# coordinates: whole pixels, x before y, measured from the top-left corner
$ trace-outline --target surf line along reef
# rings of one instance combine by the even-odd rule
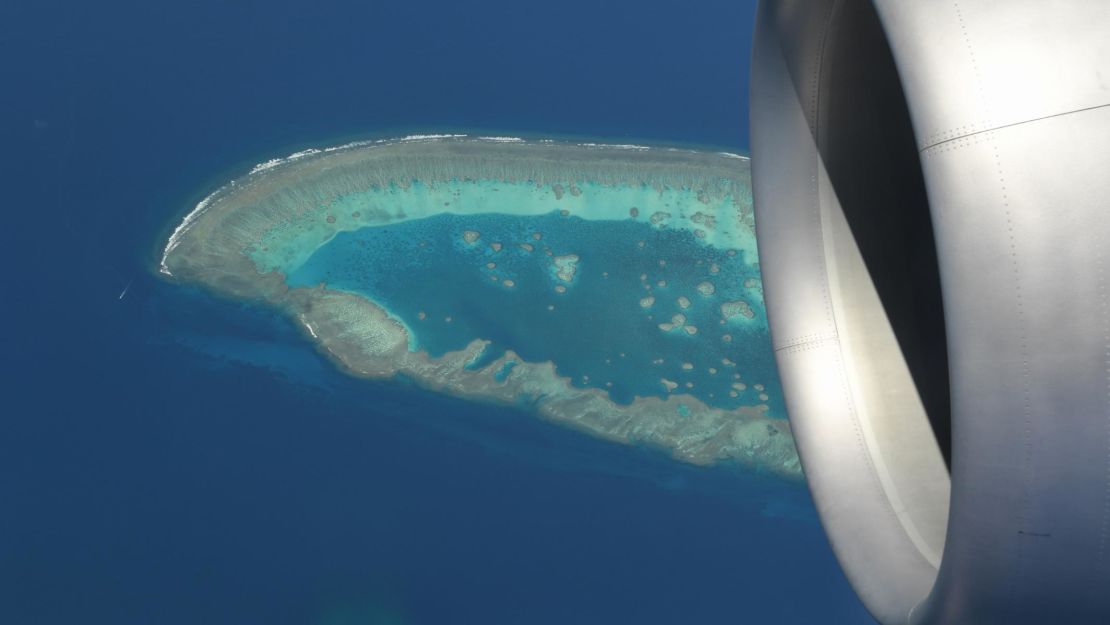
[[[752,218],[748,159],[732,154],[677,149],[449,135],[362,142],[302,152],[263,163],[212,193],[183,218],[165,245],[158,271],[171,280],[201,285],[223,296],[259,301],[281,309],[299,323],[321,351],[351,375],[367,378],[408,378],[425,388],[473,400],[506,403],[607,440],[660,448],[681,461],[704,465],[730,461],[792,479],[802,473],[784,413],[766,324]]]

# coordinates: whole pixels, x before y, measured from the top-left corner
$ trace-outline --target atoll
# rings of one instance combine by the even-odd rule
[[[688,463],[736,462],[796,480],[802,474],[787,420],[770,415],[770,390],[745,405],[741,399],[725,408],[697,397],[707,378],[677,381],[650,373],[654,395],[616,402],[608,389],[614,385],[597,370],[562,376],[555,362],[530,362],[511,348],[486,358],[491,341],[478,336],[463,347],[434,355],[418,346],[419,328],[456,321],[450,328],[466,324],[463,308],[421,308],[404,319],[379,300],[326,283],[298,284],[288,278],[338,235],[378,226],[401,224],[448,213],[461,216],[501,213],[559,216],[598,222],[636,222],[639,227],[683,233],[705,249],[715,249],[720,263],[740,249],[751,264],[756,257],[747,159],[734,155],[673,149],[443,136],[423,136],[310,150],[264,163],[215,191],[189,212],[168,238],[158,269],[168,279],[202,286],[222,296],[274,305],[298,323],[322,353],[351,375],[379,380],[402,376],[428,389],[470,399],[525,407],[544,418],[616,442],[654,446]],[[476,259],[469,268],[491,274],[482,283],[509,296],[535,288],[537,283],[503,271],[511,256],[533,247],[537,253],[523,256],[550,264],[560,301],[571,301],[581,282],[607,268],[581,261],[585,248],[554,252],[549,230],[528,232],[529,244],[478,228],[454,231],[452,243]],[[701,333],[687,316],[697,309],[685,296],[668,324],[675,334],[657,339],[691,345],[708,340],[715,346],[732,339],[699,321]],[[722,293],[723,271],[707,259],[694,283],[702,297]],[[724,317],[754,318],[752,306],[732,300],[719,308]],[[634,310],[664,307],[675,299],[621,297]],[[639,270],[628,279],[640,295],[651,286]],[[557,318],[562,312],[540,299],[544,318]],[[684,367],[671,374],[703,374],[706,365]],[[726,357],[723,366],[737,366]]]

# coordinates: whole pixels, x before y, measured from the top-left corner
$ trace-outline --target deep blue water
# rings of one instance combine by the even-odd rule
[[[759,273],[743,256],[701,244],[690,230],[657,229],[642,221],[588,221],[554,211],[537,217],[494,214],[463,216],[448,214],[339,234],[287,277],[292,286],[329,286],[366,295],[400,318],[415,335],[415,346],[436,356],[463,348],[477,337],[493,341],[478,364],[487,364],[510,349],[529,362],[555,362],[558,374],[569,377],[575,386],[606,389],[616,402],[629,403],[634,397],[667,396],[661,377],[679,383],[682,391],[709,404],[727,408],[760,403],[757,382],[775,397],[770,403],[782,417],[782,401],[762,308],[742,284]],[[752,300],[758,320],[721,322],[720,303],[735,300]],[[569,284],[558,278],[554,257],[577,256],[575,275]],[[698,333],[689,336],[681,327],[664,332],[658,326],[680,313]],[[719,286],[711,296],[702,296],[695,288],[703,280]],[[462,235],[469,229],[481,233],[480,241],[467,244]],[[734,398],[728,395],[739,378],[749,386]],[[656,300],[647,310],[639,301],[650,294]],[[687,297],[690,305],[684,309],[676,302],[679,296]],[[489,247],[493,241],[504,242],[500,251]]]
[[[745,71],[753,4],[718,0],[700,3],[573,0],[547,6],[504,2],[305,2],[89,3],[18,0],[0,4],[0,168],[2,179],[3,340],[0,344],[0,623],[208,624],[495,623],[865,623],[868,619],[839,573],[802,489],[728,470],[684,467],[653,452],[605,444],[501,408],[473,405],[395,384],[367,384],[338,375],[282,318],[156,280],[149,270],[167,225],[215,184],[272,155],[352,136],[450,128],[487,128],[720,145],[738,151],[746,147]]]

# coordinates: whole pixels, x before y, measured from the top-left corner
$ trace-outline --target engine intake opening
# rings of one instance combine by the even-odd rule
[[[893,56],[872,2],[843,2],[828,38],[822,66],[816,138],[828,174],[901,349],[947,466],[951,463],[951,438],[948,358],[938,262],[922,168],[907,105]]]

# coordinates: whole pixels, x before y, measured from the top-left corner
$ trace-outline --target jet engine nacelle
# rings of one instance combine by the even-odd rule
[[[873,615],[884,624],[1110,624],[1110,3],[1103,0],[765,0],[758,11],[751,88],[752,163],[758,241],[770,327],[793,430],[821,520],[847,577]]]

